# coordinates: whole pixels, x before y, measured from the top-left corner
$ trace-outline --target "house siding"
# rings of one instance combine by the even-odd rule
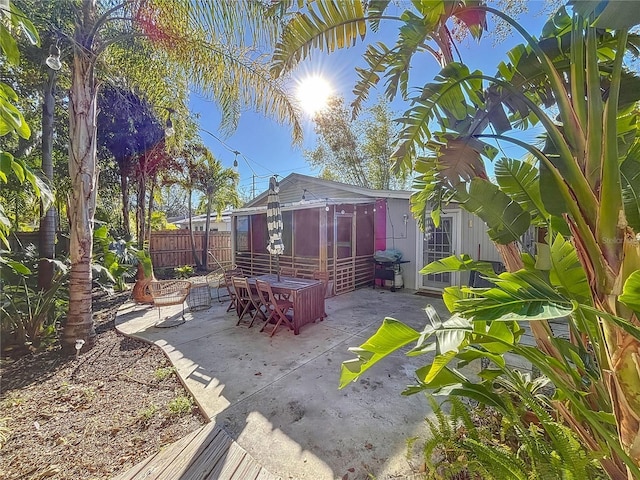
[[[484,221],[478,217],[464,210],[461,210],[462,217],[460,234],[462,239],[461,252],[456,252],[459,254],[467,254],[475,260],[494,261],[501,261],[501,258],[493,243],[490,239],[487,232],[488,229]]]
[[[411,213],[408,200],[402,199],[386,199],[386,248],[399,250],[403,255],[402,259],[410,262],[402,266],[404,287],[410,289],[416,289],[415,275],[413,272],[422,267],[417,265],[416,251],[417,224]],[[407,222],[403,221],[406,214]]]

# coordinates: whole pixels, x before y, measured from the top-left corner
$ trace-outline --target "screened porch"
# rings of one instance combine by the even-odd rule
[[[335,295],[342,294],[363,286],[372,285],[374,279],[375,227],[375,200],[341,203],[320,202],[315,204],[301,204],[286,206],[282,208],[284,253],[278,259],[267,252],[268,234],[265,208],[258,207],[236,210],[233,215],[233,230],[232,245],[235,263],[247,274],[252,276],[276,272],[276,261],[282,267],[294,268],[298,277],[311,279],[315,270],[328,271]]]

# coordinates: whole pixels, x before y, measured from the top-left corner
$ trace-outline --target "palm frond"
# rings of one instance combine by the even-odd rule
[[[376,32],[378,30],[381,18],[384,13],[391,2],[391,0],[370,0],[368,3],[367,13],[371,18],[370,23],[372,31]]]
[[[180,65],[192,84],[204,95],[218,104],[222,113],[222,128],[228,131],[235,129],[241,110],[249,108],[273,118],[280,123],[291,125],[293,138],[296,142],[301,140],[302,134],[298,110],[291,100],[282,80],[274,79],[269,72],[269,57],[261,53],[259,44],[246,45],[246,38],[237,38],[231,33],[236,22],[247,23],[239,29],[258,28],[273,20],[265,18],[258,18],[263,11],[260,2],[245,1],[247,9],[238,9],[237,2],[180,2],[159,0],[140,8],[137,14],[136,22],[149,40],[166,53],[167,60],[174,65]],[[185,26],[184,18],[189,19]]]
[[[356,96],[351,104],[352,110],[352,118],[355,118],[361,111],[363,102],[368,98],[369,91],[379,83],[380,79],[380,73],[385,71],[390,61],[390,57],[395,56],[395,51],[388,48],[382,41],[368,46],[366,51],[363,57],[369,68],[356,67],[355,69],[359,78],[354,87],[353,92]]]
[[[347,2],[335,2],[331,0],[320,0],[309,4],[307,12],[298,12],[287,24],[280,40],[276,46],[272,60],[271,73],[277,77],[289,71],[299,62],[310,55],[312,50],[317,49],[331,53],[337,49],[355,45],[358,38],[363,39],[366,33],[366,19],[362,3],[358,0]]]

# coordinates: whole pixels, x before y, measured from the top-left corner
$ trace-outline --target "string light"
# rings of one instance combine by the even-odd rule
[[[175,130],[173,126],[172,121],[170,117],[171,113],[169,113],[169,116],[166,122],[165,135],[169,137],[174,135],[175,134]]]
[[[60,50],[58,46],[54,44],[52,44],[49,49],[49,55],[45,61],[46,65],[48,66],[53,70],[57,71],[61,69],[62,65],[60,59]]]

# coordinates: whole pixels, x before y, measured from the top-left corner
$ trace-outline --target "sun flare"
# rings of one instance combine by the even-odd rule
[[[310,76],[300,82],[297,89],[296,95],[299,102],[304,111],[311,115],[313,115],[319,111],[326,107],[328,100],[334,92],[329,82],[325,78],[318,76]]]

